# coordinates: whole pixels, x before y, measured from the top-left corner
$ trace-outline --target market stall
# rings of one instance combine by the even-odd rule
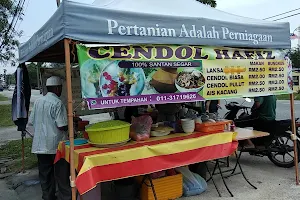
[[[76,194],[75,181],[75,168],[79,173],[76,186],[81,194],[95,186],[96,183],[130,176],[141,175],[161,170],[228,156],[235,148],[236,143],[233,139],[234,131],[218,134],[219,143],[210,144],[215,147],[227,143],[227,147],[222,147],[221,155],[211,155],[204,159],[200,156],[172,163],[168,163],[163,166],[134,173],[128,172],[111,177],[97,177],[100,179],[91,179],[90,185],[83,185],[80,180],[84,180],[89,168],[104,166],[109,163],[98,163],[97,155],[105,159],[106,153],[94,147],[86,146],[82,149],[74,148],[73,106],[71,72],[71,62],[79,62],[82,96],[87,102],[90,109],[114,108],[124,106],[189,102],[240,97],[261,96],[275,94],[291,93],[291,107],[293,134],[295,139],[295,131],[292,88],[291,65],[283,49],[290,49],[289,30],[289,24],[250,19],[233,15],[213,9],[192,0],[186,1],[145,1],[134,2],[133,7],[131,1],[116,1],[96,3],[98,5],[86,5],[65,0],[46,24],[25,43],[19,49],[19,57],[20,63],[29,62],[66,62],[66,81],[68,105],[69,136],[70,142],[68,147],[62,143],[59,148],[61,157],[69,161],[71,166],[71,181],[73,200]],[[200,132],[190,135],[177,135],[161,140],[156,153],[149,154],[148,157],[158,156],[167,159],[174,153],[185,153],[191,151],[201,152],[209,142],[198,143],[203,137]],[[146,149],[150,146],[155,147],[156,143],[151,140],[142,143],[130,143],[125,146],[129,151],[133,151],[135,146]],[[164,152],[164,145],[166,141],[174,145],[170,153]],[[125,158],[128,161],[142,160],[142,165],[146,157]],[[193,137],[188,140],[176,141],[176,137]],[[79,45],[79,43],[96,43],[99,45]],[[121,169],[120,160],[113,163]],[[298,167],[296,167],[296,181],[298,185]],[[297,154],[295,150],[295,164],[298,165]],[[120,154],[125,153],[121,150],[113,153]],[[210,134],[207,138],[217,135]],[[220,139],[221,135],[228,138]],[[97,159],[92,161],[88,163],[89,159]],[[99,164],[92,165],[93,161]],[[83,163],[84,157],[87,163]]]
[[[115,180],[126,177],[138,176],[176,167],[185,166],[192,163],[226,157],[232,154],[235,150],[237,146],[237,142],[233,142],[233,132],[222,133],[222,137],[218,134],[213,134],[205,136],[202,134],[175,134],[158,138],[152,138],[146,141],[140,142],[132,142],[120,147],[102,149],[96,148],[89,144],[76,147],[74,152],[75,156],[75,169],[79,172],[76,183],[80,193],[84,194],[92,189],[96,187],[97,183]],[[59,147],[59,155],[57,159],[63,158],[70,162],[69,151],[69,146],[62,142]],[[116,159],[107,159],[112,157]]]

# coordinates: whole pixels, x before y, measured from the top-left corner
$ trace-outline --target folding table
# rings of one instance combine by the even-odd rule
[[[243,152],[244,146],[240,146],[242,148],[239,153],[236,152],[234,153],[236,157],[236,162],[234,168],[228,170],[222,171],[220,167],[219,160],[220,159],[216,159],[216,163],[215,165],[212,174],[209,170],[207,166],[207,168],[210,175],[210,177],[207,181],[211,180],[214,182],[213,177],[214,175],[219,174],[220,174],[224,184],[227,190],[232,197],[233,197],[233,195],[226,183],[225,178],[227,178],[234,175],[241,174],[242,174],[243,177],[247,182],[250,185],[255,189],[257,189],[248,179],[245,174],[239,161]],[[253,130],[242,128],[236,128],[235,132],[237,133],[236,140],[239,141],[245,141],[245,140],[257,138],[269,136],[269,134],[270,133]],[[230,174],[225,176],[222,174],[228,172],[230,172]],[[219,194],[220,197],[221,195],[218,189],[214,183],[215,186]],[[237,166],[240,170],[240,172],[236,172]],[[216,171],[217,167],[219,171],[217,174]]]

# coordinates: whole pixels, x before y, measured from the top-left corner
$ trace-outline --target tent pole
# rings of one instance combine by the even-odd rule
[[[74,156],[74,136],[73,117],[73,105],[72,96],[71,77],[71,72],[70,53],[70,43],[69,39],[64,39],[65,58],[66,72],[66,77],[67,93],[68,121],[70,146],[70,173],[71,175],[70,184],[72,188],[72,200],[76,200],[76,193],[75,180],[76,176],[75,175]]]
[[[40,77],[39,72],[40,70],[38,66],[37,68],[37,72],[36,70],[37,76],[37,86],[40,91]]]
[[[294,144],[294,157],[295,165],[296,181],[296,185],[299,185],[299,176],[298,159],[297,143],[296,128],[295,120],[294,109],[294,95],[292,92],[290,95],[290,105],[291,113],[292,129],[292,137]]]

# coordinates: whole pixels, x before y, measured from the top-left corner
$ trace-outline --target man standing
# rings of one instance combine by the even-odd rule
[[[218,109],[221,109],[220,102],[220,100],[209,100],[205,102],[205,111],[208,113],[218,113]]]
[[[274,130],[273,130],[276,118],[276,103],[277,99],[275,95],[268,95],[270,96],[266,96],[256,97],[254,100],[254,104],[252,108],[252,114],[256,119],[253,126],[254,130],[263,131],[267,132],[271,134],[272,134]],[[252,142],[253,142],[255,146],[262,146],[266,145],[271,137],[269,137],[271,136],[259,139],[253,139]]]
[[[42,197],[45,200],[53,200],[57,199],[62,200],[67,200],[71,199],[71,191],[69,179],[69,164],[63,158],[54,165],[56,150],[59,142],[68,138],[66,132],[68,128],[67,117],[67,112],[65,107],[59,98],[62,92],[62,82],[60,78],[55,76],[49,77],[46,82],[47,94],[36,101],[35,103],[29,119],[29,124],[33,125],[34,129],[34,134],[32,148],[32,153],[37,154],[38,161],[39,177],[43,194]],[[56,182],[58,186],[58,197],[55,196],[56,190]]]

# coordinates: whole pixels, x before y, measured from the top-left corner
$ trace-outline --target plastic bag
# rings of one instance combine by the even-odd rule
[[[191,172],[188,168],[189,167],[179,167],[181,168],[176,168],[176,171],[181,173],[183,177],[183,195],[187,197],[190,196],[198,195],[204,192],[207,188],[207,184],[205,180],[199,175]]]
[[[150,138],[151,127],[152,123],[152,119],[150,116],[144,115],[145,116],[136,117],[132,117],[131,127],[130,132],[130,137],[134,140],[138,141],[142,141],[146,140]]]

